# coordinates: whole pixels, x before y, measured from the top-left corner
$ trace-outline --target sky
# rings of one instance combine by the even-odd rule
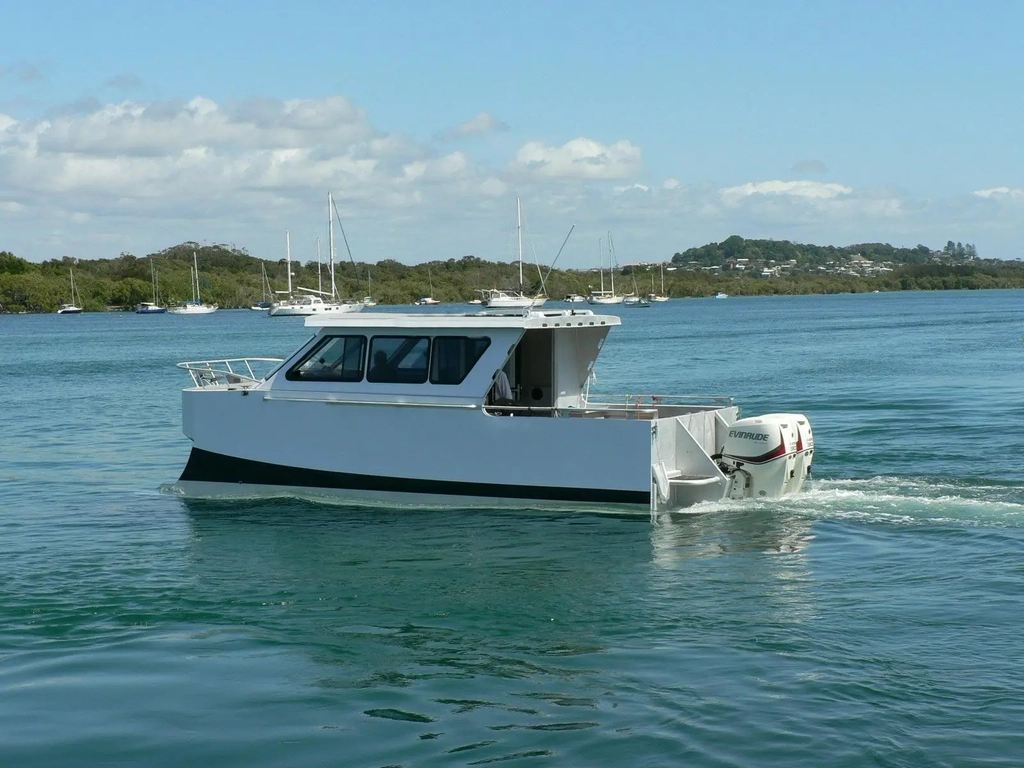
[[[519,0],[235,1],[0,0],[0,247],[30,260],[143,256],[185,241],[232,244],[262,258],[283,259],[288,229],[294,258],[316,259],[316,237],[327,252],[327,193],[332,192],[355,259],[412,263],[471,255],[504,262],[516,258],[516,198],[523,210],[524,258],[549,265],[572,228],[557,267],[596,267],[600,240],[612,232],[617,262],[654,261],[732,235],[837,245],[872,242],[940,248],[949,240],[975,243],[982,258],[1024,257],[1024,44],[1024,4],[1010,0],[700,1]]]

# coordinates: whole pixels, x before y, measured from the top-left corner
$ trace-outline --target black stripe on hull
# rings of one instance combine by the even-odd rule
[[[591,488],[549,487],[406,478],[359,474],[293,467],[228,456],[193,447],[180,479],[184,481],[386,492],[416,494],[611,504],[650,505],[650,492]]]

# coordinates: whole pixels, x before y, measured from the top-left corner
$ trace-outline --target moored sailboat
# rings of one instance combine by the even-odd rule
[[[64,304],[57,310],[57,314],[79,314],[83,312],[81,298],[76,285],[72,268],[69,268],[71,287],[71,303]]]
[[[654,278],[652,274],[652,290],[648,297],[651,302],[667,302],[669,299],[665,292],[664,281],[664,262],[661,265],[661,290],[660,294],[656,293],[654,289]]]
[[[519,286],[518,290],[504,290],[495,288],[487,289],[480,289],[476,292],[481,294],[481,304],[493,309],[517,309],[542,307],[546,302],[547,298],[542,292],[534,296],[527,296],[524,291],[522,232],[522,213],[521,200],[517,196],[517,226]]]
[[[193,251],[193,259],[194,263],[191,268],[193,300],[189,301],[184,301],[178,306],[169,308],[167,312],[177,315],[200,315],[211,314],[217,311],[218,305],[203,304],[200,293],[198,267],[196,251]]]
[[[155,263],[150,255],[151,267],[151,276],[153,291],[153,302],[142,302],[136,306],[135,314],[163,314],[167,312],[167,309],[159,304],[157,274],[155,268]]]

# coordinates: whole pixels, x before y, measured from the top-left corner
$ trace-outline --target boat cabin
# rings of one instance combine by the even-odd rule
[[[306,326],[318,328],[317,335],[274,373],[271,390],[299,389],[332,394],[334,398],[379,399],[485,406],[492,415],[550,416],[561,410],[583,407],[591,371],[610,328],[620,324],[620,318],[573,310],[538,311],[526,312],[488,312],[436,315],[379,313],[331,318],[308,318]]]

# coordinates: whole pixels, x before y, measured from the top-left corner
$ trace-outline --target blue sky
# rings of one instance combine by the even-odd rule
[[[549,261],[572,223],[577,227],[559,265],[584,267],[596,260],[598,236],[613,230],[620,261],[653,260],[733,234],[839,245],[868,241],[940,247],[949,239],[975,243],[983,257],[1020,258],[1024,229],[1024,152],[1021,148],[1024,4],[1009,2],[430,2],[256,2],[48,2],[5,4],[0,16],[0,246],[35,261],[67,255],[90,258],[149,253],[185,240],[234,243],[259,256],[279,258],[287,228],[300,258],[311,257],[314,237],[326,235],[326,192],[333,190],[357,259],[413,262],[466,255],[510,259],[516,195],[522,196],[530,243],[541,261]]]

